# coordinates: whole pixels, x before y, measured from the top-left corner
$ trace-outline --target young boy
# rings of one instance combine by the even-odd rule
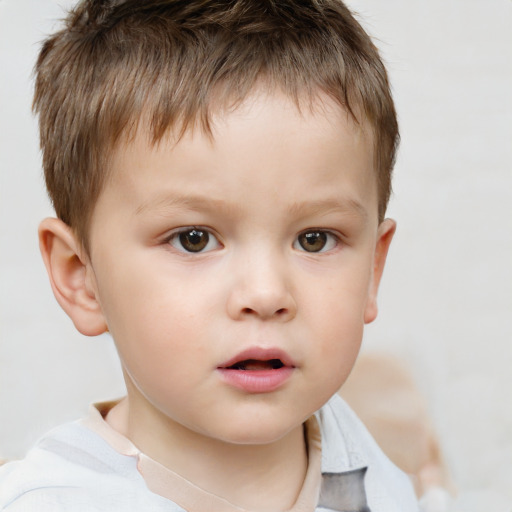
[[[1,510],[204,511],[335,511],[410,512],[418,509],[408,479],[387,460],[357,418],[335,394],[349,374],[359,350],[364,325],[377,315],[376,296],[395,223],[384,218],[398,133],[395,112],[384,67],[370,39],[339,0],[125,0],[83,0],[67,18],[66,27],[45,42],[36,67],[35,109],[39,116],[46,183],[59,219],[44,219],[39,230],[41,250],[55,296],[80,332],[91,337],[109,331],[115,341],[125,376],[127,396],[119,401],[94,405],[89,418],[51,431],[21,462],[6,464],[0,472]]]

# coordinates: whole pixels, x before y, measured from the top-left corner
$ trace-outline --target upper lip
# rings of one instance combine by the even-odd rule
[[[295,367],[296,365],[292,358],[284,351],[278,348],[249,347],[228,360],[220,364],[219,368],[223,369],[228,368],[240,362],[250,360],[261,361],[280,360],[284,366]]]

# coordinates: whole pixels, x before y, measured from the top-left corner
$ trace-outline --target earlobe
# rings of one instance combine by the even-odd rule
[[[60,305],[72,320],[76,328],[83,334],[89,336],[99,335],[107,330],[105,319],[102,312],[93,280],[91,265],[70,227],[60,220],[53,218],[47,218],[40,223],[39,230],[39,243],[41,252],[55,297]]]
[[[378,289],[383,272],[389,248],[396,229],[396,222],[391,219],[385,219],[378,227],[377,239],[374,256],[374,262],[367,304],[365,309],[364,320],[366,324],[374,321],[377,316],[378,311],[377,300]]]

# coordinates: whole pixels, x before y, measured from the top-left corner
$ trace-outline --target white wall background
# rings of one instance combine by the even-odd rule
[[[386,58],[394,87],[403,140],[395,176],[395,193],[388,213],[398,221],[399,227],[382,288],[380,319],[367,330],[365,350],[386,350],[398,355],[411,367],[427,400],[451,470],[461,493],[456,509],[461,512],[510,512],[512,508],[512,34],[512,0],[350,0],[349,4],[358,12]],[[19,458],[38,436],[55,424],[84,415],[89,402],[122,395],[124,387],[110,338],[87,339],[79,335],[54,301],[38,252],[36,231],[39,219],[51,213],[42,183],[36,124],[30,113],[32,87],[30,75],[38,48],[37,42],[56,27],[62,6],[73,4],[72,0],[0,0],[0,458]]]

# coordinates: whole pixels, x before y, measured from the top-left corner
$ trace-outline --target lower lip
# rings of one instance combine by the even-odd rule
[[[223,368],[218,368],[225,382],[232,386],[242,390],[248,393],[266,393],[274,391],[281,387],[292,375],[294,368],[290,367],[283,367],[278,369],[260,370],[238,370]]]

